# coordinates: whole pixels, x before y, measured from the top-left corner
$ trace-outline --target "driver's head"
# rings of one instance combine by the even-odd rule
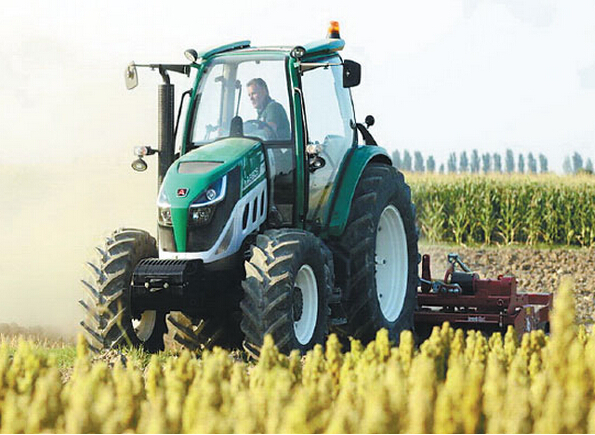
[[[266,102],[269,95],[268,87],[265,81],[261,78],[254,78],[247,83],[247,92],[251,102],[253,106],[256,110],[260,110],[264,108]]]

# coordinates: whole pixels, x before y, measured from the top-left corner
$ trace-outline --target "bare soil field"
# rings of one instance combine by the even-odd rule
[[[431,245],[421,243],[420,248],[420,254],[430,254],[432,267],[433,278],[441,278],[447,266],[447,254],[453,252],[458,253],[464,262],[473,270],[479,273],[482,278],[496,278],[499,274],[516,276],[519,291],[536,292],[555,292],[559,286],[562,279],[568,277],[573,279],[577,313],[577,323],[591,325],[595,318],[595,275],[592,268],[595,263],[595,249],[581,248],[582,249],[553,248],[509,247],[484,247],[476,248],[455,246]]]

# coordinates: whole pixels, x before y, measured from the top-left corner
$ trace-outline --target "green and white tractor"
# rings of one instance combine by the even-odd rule
[[[140,229],[118,229],[98,251],[98,258],[90,263],[91,277],[83,281],[85,318],[81,323],[91,346],[97,350],[123,345],[141,346],[155,352],[169,343],[197,349],[214,345],[243,346],[256,356],[266,334],[270,334],[281,351],[307,351],[333,331],[366,341],[372,339],[379,328],[386,328],[395,342],[403,329],[412,329],[418,281],[418,251],[414,212],[409,189],[401,173],[394,168],[386,150],[377,145],[368,129],[375,121],[370,115],[364,124],[356,123],[350,89],[360,83],[360,65],[338,55],[345,45],[334,22],[326,39],[295,47],[252,47],[247,40],[202,51],[187,50],[188,64],[128,65],[125,82],[130,89],[138,84],[137,67],[157,69],[164,81],[159,87],[159,148],[137,147],[133,169],[146,170],[145,155],[158,154],[159,193],[157,203],[157,238]],[[176,121],[174,114],[174,87],[168,74],[174,72],[196,77],[186,105],[181,102]],[[186,115],[178,151],[174,143],[183,107]]]

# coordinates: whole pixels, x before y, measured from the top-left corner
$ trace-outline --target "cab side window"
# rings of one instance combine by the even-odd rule
[[[330,138],[334,140],[342,138],[343,145],[351,146],[354,138],[354,132],[350,125],[350,121],[354,118],[349,90],[342,87],[342,65],[316,68],[305,72],[302,78],[302,89],[304,94],[309,144],[322,144]],[[321,63],[339,63],[340,59],[334,58]]]
[[[315,153],[324,160],[325,166],[310,173],[308,220],[316,225],[323,225],[327,222],[331,192],[341,164],[349,148],[353,145],[356,136],[353,128],[354,116],[349,89],[343,88],[342,83],[342,65],[331,66],[327,64],[339,64],[342,60],[337,56],[321,61],[321,66],[305,71],[302,77],[302,89],[304,97],[308,143],[305,150],[310,153]]]

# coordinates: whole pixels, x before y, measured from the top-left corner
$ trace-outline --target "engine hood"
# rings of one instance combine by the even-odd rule
[[[165,176],[161,187],[160,197],[164,194],[171,207],[171,216],[175,239],[179,250],[183,251],[186,244],[188,210],[193,201],[209,187],[238,166],[240,173],[239,180],[240,184],[239,195],[243,196],[266,177],[265,158],[260,142],[253,139],[243,138],[226,138],[202,146],[187,153],[174,162],[170,167]]]
[[[242,195],[250,186],[250,175],[264,163],[264,156],[261,151],[261,143],[252,139],[240,138],[226,138],[200,147],[186,154],[174,162],[168,170],[163,182],[162,189],[168,198],[172,208],[187,208],[194,199],[210,185],[239,165],[241,169],[241,189]],[[179,195],[180,189],[185,189],[185,196]]]

